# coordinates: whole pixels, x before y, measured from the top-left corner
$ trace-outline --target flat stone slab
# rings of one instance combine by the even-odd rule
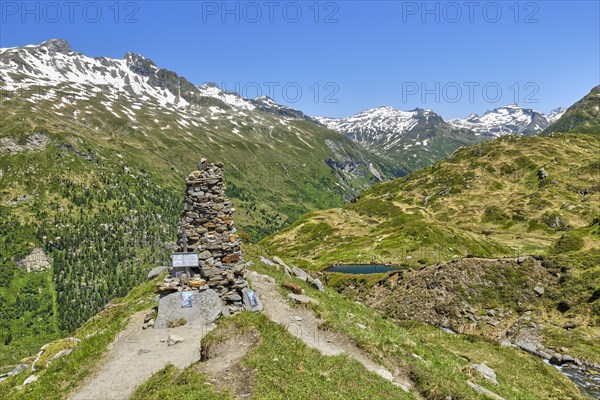
[[[221,315],[223,307],[221,300],[216,292],[212,289],[208,289],[200,292],[196,291],[188,292],[176,292],[162,295],[159,301],[158,313],[155,324],[155,328],[160,329],[168,328],[169,321],[176,321],[180,319],[184,319],[188,322],[184,326],[191,327],[202,327],[215,321]]]
[[[259,312],[263,310],[263,306],[261,301],[257,293],[247,287],[242,290],[244,309],[250,311],[255,312]]]

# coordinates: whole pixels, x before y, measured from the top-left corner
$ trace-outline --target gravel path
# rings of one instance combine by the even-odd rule
[[[137,386],[143,383],[154,374],[170,363],[179,368],[184,368],[200,359],[200,339],[215,326],[209,326],[205,329],[180,327],[171,329],[141,329],[147,310],[133,315],[129,325],[116,339],[111,345],[101,365],[94,375],[85,382],[76,392],[69,396],[69,400],[124,400],[131,396]],[[171,333],[184,338],[183,342],[170,346],[160,340],[167,339]]]

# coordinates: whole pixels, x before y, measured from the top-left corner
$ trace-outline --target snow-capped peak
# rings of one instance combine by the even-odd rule
[[[481,116],[473,113],[463,119],[453,119],[448,121],[453,127],[468,129],[478,135],[485,136],[496,137],[508,134],[515,134],[532,135],[540,132],[550,125],[554,120],[558,118],[553,115],[547,116],[532,109],[520,107],[515,103],[511,104],[487,111]]]
[[[112,97],[135,94],[140,100],[153,99],[163,106],[179,108],[188,106],[197,96],[214,97],[233,107],[250,110],[255,108],[251,101],[243,98],[236,93],[226,92],[213,85],[195,86],[185,79],[172,72],[160,69],[149,59],[136,53],[127,53],[122,60],[104,57],[93,58],[73,51],[66,41],[59,39],[52,39],[37,45],[0,49],[0,78],[4,83],[3,87],[8,90],[25,89],[31,87],[52,87],[63,84],[68,84],[79,90],[82,94],[91,93],[90,89],[106,88]]]

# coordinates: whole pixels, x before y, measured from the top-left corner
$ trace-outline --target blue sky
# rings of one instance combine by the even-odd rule
[[[91,56],[123,57],[126,52],[139,53],[153,60],[158,66],[175,71],[197,84],[215,82],[226,89],[239,91],[244,95],[270,94],[276,101],[302,110],[311,115],[346,116],[374,106],[389,105],[400,109],[431,108],[446,118],[462,117],[514,102],[545,112],[559,106],[569,106],[600,83],[600,1],[427,1],[246,1],[242,2],[202,1],[82,1],[26,2],[1,0],[0,5],[0,47],[10,47],[38,43],[50,38],[65,38],[75,50]]]

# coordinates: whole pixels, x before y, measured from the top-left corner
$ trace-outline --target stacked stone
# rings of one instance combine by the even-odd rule
[[[180,236],[178,243],[178,251],[185,252],[199,252],[198,272],[199,276],[193,274],[192,279],[201,278],[206,281],[205,287],[215,290],[230,313],[243,310],[242,290],[248,286],[245,277],[246,270],[242,252],[240,248],[240,239],[236,232],[233,217],[234,209],[230,200],[225,193],[225,187],[223,179],[223,163],[210,163],[202,159],[197,170],[192,172],[186,180],[187,185],[184,208],[179,226]]]

